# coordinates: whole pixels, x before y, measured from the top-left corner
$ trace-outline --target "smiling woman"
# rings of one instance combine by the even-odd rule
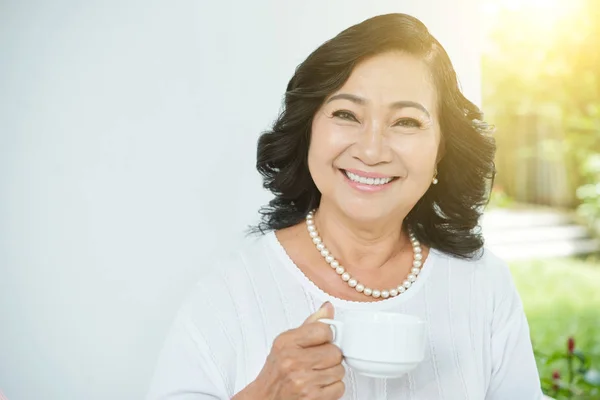
[[[264,186],[277,195],[263,210],[264,219],[258,229],[265,230],[286,228],[298,224],[311,209],[328,207],[320,200],[325,191],[333,190],[348,201],[336,204],[361,210],[351,217],[372,225],[373,219],[391,213],[413,227],[423,242],[450,254],[469,258],[482,247],[482,238],[476,230],[481,209],[487,202],[487,188],[494,175],[494,141],[479,109],[462,95],[450,59],[442,47],[420,22],[388,15],[372,19],[367,24],[351,27],[313,52],[297,69],[287,88],[284,109],[272,130],[261,137],[258,145],[257,168],[264,177]],[[372,173],[397,178],[390,185],[391,194],[372,203],[372,198],[357,196],[346,197],[342,187],[332,186],[334,173],[354,169],[355,176],[369,177]],[[439,185],[430,186],[435,178]]]
[[[356,221],[364,221],[369,224],[391,216],[398,221],[402,220],[430,186],[434,177],[441,137],[437,114],[437,94],[430,78],[429,68],[418,58],[400,51],[389,51],[369,58],[358,64],[346,82],[317,112],[312,122],[310,146],[307,161],[310,174],[322,196],[319,209],[323,210],[333,208]],[[390,178],[386,184],[373,186],[369,179],[375,177]]]
[[[526,318],[506,265],[484,248],[478,225],[482,206],[486,204],[488,182],[494,178],[494,141],[479,109],[460,93],[454,69],[444,49],[420,21],[403,13],[375,17],[347,29],[315,50],[297,69],[286,90],[284,109],[271,130],[259,137],[257,167],[274,198],[262,211],[263,220],[246,246],[231,257],[227,257],[204,278],[177,318],[159,364],[150,399],[367,399],[407,398],[434,399],[542,399]],[[354,346],[364,348],[360,358],[342,352],[343,344],[324,322],[331,324],[335,306],[335,319],[351,318],[352,313],[368,313],[371,323],[391,319],[389,313],[413,315],[423,329],[414,342],[425,343],[423,360],[404,360],[417,368],[403,376],[380,375],[366,369],[345,368],[344,357],[363,367],[388,362],[372,357],[405,347],[408,328],[384,330],[390,340],[381,352],[369,351],[383,345],[376,326]],[[394,356],[393,365],[402,362]]]

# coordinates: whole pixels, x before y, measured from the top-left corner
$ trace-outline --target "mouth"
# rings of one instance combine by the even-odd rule
[[[388,185],[399,178],[395,176],[386,176],[370,177],[362,176],[352,172],[342,169],[340,169],[347,179],[356,184],[369,186],[374,188],[381,187]]]

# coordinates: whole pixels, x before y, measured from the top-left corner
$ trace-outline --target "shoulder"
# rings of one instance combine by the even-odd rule
[[[510,271],[507,263],[490,250],[484,247],[472,258],[467,258],[463,259],[437,251],[435,251],[439,258],[446,261],[450,267],[471,270],[481,276],[491,279],[499,279],[503,281],[510,278]]]
[[[439,258],[443,267],[448,268],[451,274],[455,275],[460,274],[462,280],[472,286],[474,290],[480,292],[482,296],[495,298],[499,301],[506,297],[513,295],[516,292],[508,263],[484,246],[475,257],[468,259],[462,259],[437,251],[434,252]]]
[[[509,323],[512,319],[521,317],[523,313],[522,303],[507,263],[487,248],[483,248],[478,256],[471,259],[460,259],[445,254],[441,254],[442,261],[441,265],[437,265],[436,269],[447,269],[447,273],[437,273],[438,276],[450,276],[451,290],[460,290],[469,298],[469,306],[473,313],[479,315],[479,320],[486,321],[492,332],[497,332]]]
[[[188,317],[200,328],[211,326],[203,321],[207,318],[224,328],[235,325],[245,305],[255,299],[257,290],[256,284],[261,281],[261,277],[270,272],[268,234],[249,236],[240,241],[230,250],[215,252],[202,267],[203,271],[199,279],[188,293],[178,312]]]
[[[511,273],[507,262],[502,259],[490,250],[488,248],[484,248],[481,256],[478,260],[474,261],[477,264],[476,271],[481,274],[483,279],[488,280],[496,295],[503,298],[511,294],[515,291]]]
[[[236,364],[239,354],[244,354],[243,323],[254,319],[251,308],[256,302],[255,293],[248,275],[259,267],[265,252],[265,236],[253,236],[229,243],[229,250],[214,252],[212,256],[203,261],[201,277],[187,294],[174,319],[163,351],[166,356],[164,375],[175,381],[181,382],[193,375],[206,379],[189,383],[190,387],[213,385],[209,390],[217,391],[217,386],[222,382],[223,393],[227,392],[231,397],[236,384]],[[191,368],[181,376],[181,368]]]
[[[471,268],[477,268],[489,273],[499,272],[507,269],[507,263],[486,247],[482,247],[473,257],[467,258],[460,258],[434,249],[430,250],[435,253],[440,258],[445,260],[454,266],[457,266]]]
[[[269,252],[271,248],[270,241],[270,233],[264,234],[256,234],[242,238],[236,241],[226,249],[215,249],[200,267],[203,270],[195,286],[202,287],[210,285],[222,286],[223,284],[228,285],[232,283],[228,278],[233,276],[240,277],[249,273],[248,269],[252,270],[253,274],[260,273],[261,268],[269,258]]]
[[[203,272],[189,294],[186,304],[197,305],[206,302],[202,298],[212,298],[221,300],[245,295],[249,284],[255,279],[266,272],[268,268],[270,244],[268,234],[259,234],[245,237],[228,250],[216,251],[206,260],[206,264],[202,266]]]

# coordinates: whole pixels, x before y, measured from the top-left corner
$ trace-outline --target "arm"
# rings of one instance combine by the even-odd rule
[[[490,400],[519,399],[536,400],[543,399],[538,371],[535,361],[528,324],[520,298],[513,283],[507,268],[505,268],[506,287],[503,299],[494,308],[494,315],[492,324],[491,351],[492,369],[490,382],[485,399]]]
[[[180,313],[176,318],[170,331],[158,361],[151,387],[147,396],[146,400],[214,400],[229,399],[224,381],[219,369],[212,358],[213,354],[205,341],[189,319],[184,313]]]

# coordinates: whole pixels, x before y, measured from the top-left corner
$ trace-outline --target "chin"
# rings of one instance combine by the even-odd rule
[[[378,204],[372,201],[361,201],[361,199],[354,199],[351,201],[346,200],[340,203],[339,206],[340,210],[351,219],[357,222],[365,223],[382,221],[392,219],[395,212],[382,204]]]

